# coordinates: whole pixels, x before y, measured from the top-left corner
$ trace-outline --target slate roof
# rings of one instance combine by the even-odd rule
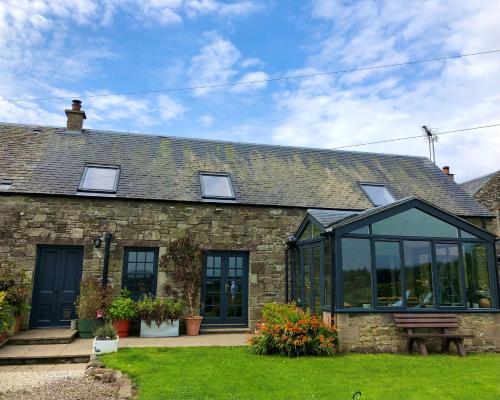
[[[473,196],[481,189],[496,175],[500,173],[500,170],[494,172],[487,175],[476,178],[462,183],[460,185],[464,190],[472,196]]]
[[[338,221],[341,221],[349,217],[360,213],[360,211],[331,210],[317,209],[308,209],[307,212],[309,214],[325,228],[329,226]]]
[[[13,179],[9,192],[60,195],[76,195],[85,163],[120,165],[121,169],[116,198],[202,202],[198,171],[226,172],[231,175],[236,199],[235,203],[246,204],[353,210],[365,210],[373,206],[359,185],[360,182],[384,184],[399,199],[415,195],[458,215],[465,216],[490,216],[489,212],[426,158],[395,155],[230,142],[102,131],[85,129],[80,133],[67,133],[64,128],[45,127],[16,124],[0,123],[0,179]]]

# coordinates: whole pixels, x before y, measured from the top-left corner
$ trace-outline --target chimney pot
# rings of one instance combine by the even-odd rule
[[[446,166],[442,167],[442,170],[444,174],[448,176],[451,180],[454,180],[454,174],[451,174],[450,172],[450,168],[449,166]]]
[[[67,126],[66,130],[69,132],[76,132],[81,133],[83,125],[83,120],[86,119],[86,115],[84,111],[81,110],[81,101],[76,99],[72,101],[72,105],[71,109],[66,109],[65,112],[67,116]]]

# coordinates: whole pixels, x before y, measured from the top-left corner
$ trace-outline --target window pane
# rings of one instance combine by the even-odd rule
[[[463,306],[462,293],[463,295],[459,270],[459,260],[458,245],[454,244],[438,243],[436,245],[436,259],[437,265],[440,306]]]
[[[233,197],[231,189],[231,185],[229,176],[221,175],[210,175],[202,174],[201,177],[203,186],[204,196],[209,197],[227,197],[231,198]]]
[[[403,307],[401,280],[401,262],[398,242],[391,242],[375,241],[375,254],[377,286],[377,306],[384,307]]]
[[[369,234],[369,227],[367,224],[366,226],[359,228],[348,233],[353,234]]]
[[[86,170],[82,184],[82,189],[92,190],[114,191],[115,182],[118,171],[118,169],[114,168],[92,167],[86,167]]]
[[[489,271],[488,269],[487,250],[486,245],[477,243],[463,243],[463,251],[466,279],[467,301],[467,306],[470,308],[492,308],[492,303]]]
[[[307,310],[310,305],[310,292],[311,288],[310,273],[311,273],[310,268],[310,256],[309,247],[305,247],[303,250],[303,259],[304,281],[304,292],[303,305]]]
[[[461,236],[462,238],[466,238],[477,239],[477,236],[471,234],[463,230],[461,230]]]
[[[127,250],[127,255],[128,261],[127,266],[124,272],[125,276],[124,278],[125,288],[131,292],[131,297],[136,300],[140,299],[145,294],[154,294],[156,286],[155,266],[155,262],[145,262],[145,260],[155,260],[155,251],[139,251],[135,250]]]
[[[321,291],[320,282],[321,278],[320,274],[321,262],[321,246],[312,246],[312,262],[313,284],[313,303],[314,311],[317,313],[321,312]]]
[[[369,198],[375,206],[381,206],[386,205],[395,201],[394,197],[390,194],[386,187],[377,185],[361,185]]]
[[[404,254],[406,278],[406,296],[408,308],[416,308],[433,307],[432,269],[431,243],[424,241],[404,241]]]
[[[293,274],[292,272],[293,281],[292,286],[293,284],[293,298],[297,303],[301,304],[302,296],[301,297],[302,287],[302,281],[300,265],[300,253],[298,248],[294,247],[292,250],[292,266]]]
[[[311,223],[307,223],[306,227],[305,228],[300,236],[299,240],[307,240],[312,238],[312,227]]]
[[[324,248],[324,269],[325,273],[324,280],[324,303],[326,307],[331,307],[332,293],[332,271],[331,252],[329,242],[330,241],[326,240]]]
[[[344,299],[344,307],[372,308],[371,271],[371,258],[370,243],[368,239],[343,238],[341,241],[342,255],[342,276]]]
[[[442,237],[458,237],[458,232],[457,228],[420,210],[414,208],[372,224],[372,233],[375,235],[413,236]]]

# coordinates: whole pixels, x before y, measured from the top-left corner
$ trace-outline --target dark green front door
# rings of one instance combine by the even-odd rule
[[[204,280],[202,294],[204,325],[229,326],[247,326],[248,322],[248,254],[244,252],[210,252],[205,253],[203,262]]]
[[[70,320],[76,318],[75,307],[75,302],[79,292],[79,286],[82,274],[83,258],[83,248],[70,246],[39,246],[34,282],[30,320],[30,327],[48,327],[69,326]]]

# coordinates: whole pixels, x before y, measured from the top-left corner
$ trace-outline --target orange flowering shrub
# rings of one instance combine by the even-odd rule
[[[259,329],[258,333],[249,340],[249,347],[251,352],[257,354],[279,354],[294,357],[304,355],[334,355],[337,348],[337,333],[335,327],[326,325],[315,314],[311,315],[299,309],[293,305],[282,305],[272,304],[265,306],[263,311],[264,319],[258,323]]]

